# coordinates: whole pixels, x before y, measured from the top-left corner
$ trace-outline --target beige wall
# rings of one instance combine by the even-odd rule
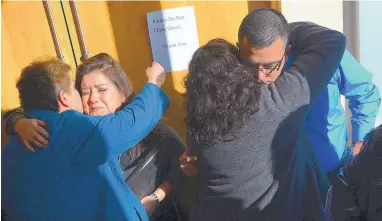
[[[325,1],[310,1],[312,0],[304,1],[298,1],[282,0],[282,12],[289,22],[302,21],[311,21],[316,23],[339,31],[343,32],[343,2],[339,0]]]

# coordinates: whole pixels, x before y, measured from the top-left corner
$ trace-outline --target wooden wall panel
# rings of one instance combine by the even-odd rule
[[[247,13],[258,7],[279,7],[279,5],[269,1],[235,1],[231,2],[201,1],[163,1],[119,2],[115,1],[105,2],[91,1],[93,2],[77,1],[77,5],[82,27],[88,50],[93,55],[102,52],[108,53],[120,61],[125,71],[132,81],[135,88],[138,92],[146,82],[145,69],[151,63],[152,58],[146,18],[146,13],[158,10],[194,5],[200,46],[214,38],[224,38],[233,43],[237,42],[237,30],[242,19]],[[19,106],[18,94],[15,84],[22,68],[35,59],[44,55],[55,56],[56,54],[42,2],[8,2],[2,2],[2,113],[12,108]],[[67,62],[75,69],[75,62],[79,63],[81,55],[72,17],[68,2],[64,1],[61,6],[60,2],[50,1],[53,17],[57,30],[61,48]],[[172,126],[184,137],[186,133],[184,124],[183,97],[184,90],[183,81],[188,71],[180,71],[167,74],[169,75],[163,89],[168,93],[172,102],[171,106],[165,115],[165,119]],[[68,30],[63,17],[62,6],[68,23]]]
[[[152,61],[152,57],[146,18],[146,13],[158,10],[194,5],[195,9],[195,13],[200,46],[213,38],[224,38],[234,43],[237,41],[237,31],[243,17],[250,11],[258,7],[270,7],[270,2],[248,2],[244,1],[230,2],[208,2],[180,1],[176,2],[164,1],[148,2],[144,1],[140,2],[112,2],[77,2],[77,4],[86,41],[89,52],[93,55],[102,52],[106,52],[110,54],[120,61],[127,74],[131,79],[136,90],[140,90],[146,81],[145,70],[148,64]],[[168,93],[172,102],[171,106],[165,115],[165,119],[172,126],[184,137],[186,133],[184,122],[183,100],[182,93],[184,93],[183,80],[187,73],[185,70],[168,74],[167,80],[164,86],[164,90]]]
[[[46,16],[42,2],[15,2],[7,1],[1,3],[2,17],[2,24],[1,29],[2,33],[1,66],[1,100],[2,116],[6,111],[19,106],[18,92],[16,86],[16,82],[21,72],[22,68],[29,64],[35,59],[39,59],[45,56],[56,56],[54,45]],[[60,3],[58,2],[50,2],[53,18],[56,25],[58,36],[63,54],[72,67],[75,67],[70,44],[67,35],[66,27],[64,23]],[[8,137],[5,133],[2,125],[2,145],[6,142]]]

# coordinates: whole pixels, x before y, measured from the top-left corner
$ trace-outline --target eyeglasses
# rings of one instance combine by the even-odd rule
[[[273,72],[274,70],[279,71],[283,60],[286,54],[286,52],[285,52],[280,60],[275,63],[272,67],[261,67],[260,69],[261,64],[255,64],[247,60],[242,60],[243,64],[244,64],[249,67],[255,72],[259,72],[259,71],[263,73],[263,74],[267,76]],[[240,48],[239,43],[236,43],[237,49],[238,47],[238,51],[240,54]]]

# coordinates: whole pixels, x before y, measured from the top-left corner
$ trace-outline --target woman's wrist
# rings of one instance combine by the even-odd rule
[[[155,199],[156,199],[158,203],[162,201],[165,197],[166,195],[162,189],[158,188],[151,194]]]
[[[168,182],[164,182],[153,192],[152,196],[154,194],[158,200],[158,202],[161,202],[168,194],[171,188],[170,184]],[[155,198],[154,195],[153,197]]]
[[[149,195],[152,196],[155,200],[158,205],[160,202],[159,198],[155,193],[154,191],[152,194]]]

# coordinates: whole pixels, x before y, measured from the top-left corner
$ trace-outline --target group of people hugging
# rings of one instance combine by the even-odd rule
[[[79,221],[102,220],[112,221],[127,220],[131,221],[172,220],[169,210],[161,206],[171,197],[189,193],[190,202],[181,219],[193,221],[325,221],[382,220],[382,126],[374,128],[381,98],[378,89],[372,82],[372,76],[346,49],[346,39],[343,33],[309,22],[288,22],[279,11],[269,8],[260,8],[251,12],[243,19],[238,31],[237,45],[220,38],[212,39],[194,52],[184,84],[186,89],[184,103],[187,138],[184,143],[162,116],[170,104],[169,98],[161,88],[166,79],[164,68],[155,61],[146,68],[147,82],[137,94],[128,77],[119,63],[108,54],[101,53],[82,61],[75,71],[75,79],[71,80],[71,66],[56,58],[35,61],[23,69],[17,84],[21,107],[8,112],[3,119],[6,131],[12,136],[2,150],[1,183],[2,220],[46,220]],[[151,193],[139,198],[126,183],[124,177],[142,161],[153,148],[159,148],[158,163],[161,168],[157,175],[158,181]],[[352,131],[348,135],[345,110],[341,106],[340,95],[344,95],[349,101]],[[179,191],[194,181],[196,192]]]

